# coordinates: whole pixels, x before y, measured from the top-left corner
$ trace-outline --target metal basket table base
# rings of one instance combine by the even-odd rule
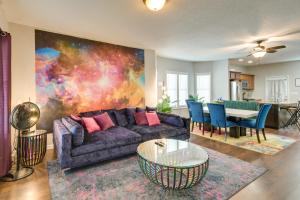
[[[148,178],[150,180],[154,183],[159,185],[166,189],[174,189],[172,190],[185,189],[189,188],[200,182],[205,175],[208,169],[209,163],[209,159],[205,162],[203,164],[185,168],[180,168],[165,166],[160,165],[149,161],[138,155],[138,162],[140,167],[143,172]]]

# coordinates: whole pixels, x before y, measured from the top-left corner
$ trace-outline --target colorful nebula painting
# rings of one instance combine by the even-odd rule
[[[95,110],[116,108],[118,109],[126,107],[139,106],[143,107],[145,104],[144,85],[145,87],[144,62],[144,50],[132,48],[100,42],[83,39],[59,34],[36,30],[35,33],[35,43],[36,47],[35,56],[36,87],[37,103],[41,110],[41,118],[38,127],[48,130],[52,129],[53,120],[70,114]]]

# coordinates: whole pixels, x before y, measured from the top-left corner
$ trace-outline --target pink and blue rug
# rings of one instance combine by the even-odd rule
[[[56,160],[48,163],[48,168],[50,187],[52,198],[56,200],[61,199],[70,199],[74,200],[91,199],[111,200],[116,199],[120,200],[147,199],[155,200],[168,199],[181,199],[185,200],[196,199],[215,199],[220,200],[229,198],[267,171],[266,169],[212,150],[207,148],[210,159],[210,165],[207,174],[199,184],[190,189],[179,191],[167,191],[149,181],[143,174],[138,165],[136,156],[133,156],[99,164],[79,169],[67,171],[63,177]]]

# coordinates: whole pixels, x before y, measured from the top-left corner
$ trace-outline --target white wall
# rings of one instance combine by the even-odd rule
[[[244,73],[248,73],[248,67],[246,66],[240,66],[230,65],[229,67],[229,71],[234,71]]]
[[[295,87],[295,78],[300,78],[300,61],[293,61],[291,62],[287,62],[271,64],[252,66],[247,67],[247,72],[255,75],[255,89],[253,92],[252,97],[255,98],[260,99],[264,99],[265,97],[265,80],[267,76],[288,76],[289,78],[289,100],[293,102],[296,101],[300,100],[300,87]]]
[[[9,31],[8,23],[4,14],[1,7],[0,8],[0,26],[3,31]]]
[[[221,97],[223,99],[229,99],[229,83],[228,60],[221,60],[219,61],[215,61],[213,62],[213,66],[212,89],[212,96],[213,100],[215,100]]]
[[[194,68],[195,74],[200,73],[210,73],[211,75],[212,82],[211,83],[211,87],[212,91],[211,92],[211,96],[212,100],[215,100],[221,97],[224,99],[228,99],[229,97],[229,85],[228,79],[229,81],[228,72],[228,60],[221,60],[219,61],[198,62],[194,62]]]
[[[189,94],[194,94],[194,74],[193,63],[191,62],[172,59],[161,57],[158,56],[157,59],[157,79],[158,83],[161,83],[163,80],[166,85],[166,75],[168,71],[171,71],[187,73],[189,76],[189,80],[188,84],[189,90]],[[158,85],[158,94],[157,98],[159,99],[161,97],[162,93],[161,89]]]
[[[33,27],[9,23],[9,29],[12,36],[12,98],[11,100],[12,108],[19,103],[26,101],[30,98],[31,102],[35,102],[36,98],[35,81],[35,32]],[[157,70],[156,63],[156,55],[154,50],[145,50],[145,99],[146,105],[155,106],[157,101],[157,97],[156,74]],[[49,135],[48,141],[51,146],[52,139],[50,133]],[[70,35],[70,33],[64,33]]]

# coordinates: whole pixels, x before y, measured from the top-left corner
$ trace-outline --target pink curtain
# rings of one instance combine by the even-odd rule
[[[11,92],[11,38],[10,33],[2,32],[0,28],[0,176],[3,176],[7,174],[11,167],[11,142],[10,129],[9,116],[10,112]]]

